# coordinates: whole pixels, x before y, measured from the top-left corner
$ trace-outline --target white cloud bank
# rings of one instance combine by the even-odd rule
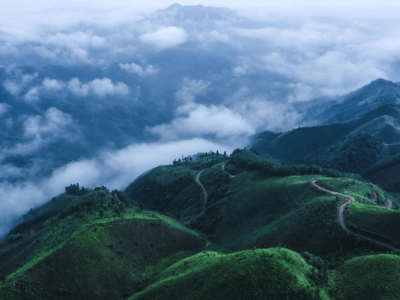
[[[30,102],[38,101],[43,93],[54,93],[64,91],[69,92],[76,96],[81,97],[96,96],[100,98],[104,98],[114,96],[126,96],[130,94],[130,89],[125,83],[119,82],[113,82],[110,78],[95,79],[86,83],[82,83],[79,78],[75,77],[65,83],[65,81],[47,78],[44,78],[41,85],[31,87],[22,97],[25,101]],[[10,94],[16,97],[18,96],[26,85],[26,82],[15,82],[8,80],[4,80],[3,85]]]
[[[87,83],[81,83],[79,79],[75,77],[68,82],[67,86],[69,91],[75,95],[82,97],[86,97],[92,94],[102,98],[110,96],[124,96],[129,95],[130,91],[129,87],[125,84],[121,82],[113,83],[110,78],[96,79]]]
[[[161,27],[158,31],[151,33],[147,33],[140,36],[140,40],[144,43],[150,44],[155,46],[161,50],[168,48],[175,47],[181,44],[186,42],[187,38],[187,34],[185,30],[181,28],[173,26],[168,27]]]
[[[207,138],[218,141],[222,141],[226,144],[239,147],[246,145],[248,137],[259,131],[268,130],[279,131],[283,128],[293,128],[299,125],[302,119],[301,114],[297,113],[289,103],[281,103],[269,100],[265,97],[252,95],[250,89],[245,86],[240,87],[238,91],[227,98],[224,105],[208,105],[197,103],[195,101],[196,96],[206,91],[208,84],[200,80],[191,80],[185,77],[180,88],[175,94],[175,98],[177,105],[175,112],[175,118],[169,123],[146,128],[150,133],[158,136],[163,140],[167,141],[198,137]]]
[[[152,66],[153,65],[148,65],[144,67],[134,63],[126,63],[124,64],[120,63],[119,66],[121,69],[127,72],[136,74],[141,77],[144,77],[159,73],[158,72],[158,69]]]

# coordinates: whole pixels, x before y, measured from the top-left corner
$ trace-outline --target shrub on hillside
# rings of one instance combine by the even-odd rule
[[[258,161],[262,161],[265,159],[263,158],[252,151],[250,149],[250,151],[245,149],[241,150],[242,149],[236,149],[232,152],[231,157],[231,162],[238,167],[245,168],[249,163]]]
[[[363,179],[359,175],[353,174],[343,173],[336,170],[330,169],[324,169],[317,166],[311,165],[279,165],[269,160],[265,160],[261,161],[250,162],[247,166],[247,170],[257,170],[269,177],[280,177],[296,175],[310,175],[314,174],[319,175],[323,175],[329,177],[346,177],[361,180]]]

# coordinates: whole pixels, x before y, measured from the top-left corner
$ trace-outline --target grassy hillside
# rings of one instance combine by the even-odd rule
[[[310,278],[313,270],[299,254],[283,248],[274,248],[270,249],[251,250],[228,254],[223,254],[216,252],[203,252],[178,262],[161,273],[157,282],[149,286],[146,290],[133,296],[128,300],[166,299],[183,299],[233,299],[330,299],[324,290],[318,287],[316,283]]]
[[[152,170],[147,174],[132,183],[125,191],[135,202],[143,204],[145,208],[162,212],[175,217],[184,221],[192,220],[202,210],[203,204],[203,197],[201,188],[195,181],[196,176],[200,171],[230,160],[226,156],[213,154],[209,155],[197,160],[181,162],[170,166],[160,166]]]
[[[56,220],[37,232],[25,237],[21,232],[11,235],[0,253],[0,263],[5,278],[4,283],[0,285],[0,299],[69,299],[120,299],[129,295],[145,286],[149,278],[170,264],[190,255],[196,250],[205,247],[206,241],[196,233],[170,218],[154,212],[142,211],[135,207],[126,207],[119,211],[112,209],[112,200],[117,201],[116,195],[101,189],[76,198],[75,202],[86,203],[84,199],[93,198],[99,200],[92,204],[90,213],[80,211],[69,214]],[[58,212],[62,216],[68,209]]]
[[[297,165],[281,165],[266,159],[251,151],[235,150],[231,157],[220,155],[200,155],[199,159],[177,162],[172,165],[157,167],[134,181],[124,192],[110,191],[103,187],[90,190],[71,185],[65,193],[27,214],[26,221],[12,229],[6,241],[0,245],[0,269],[2,274],[0,286],[0,299],[136,299],[340,299],[394,299],[400,292],[398,280],[400,258],[383,245],[361,238],[366,237],[400,247],[400,239],[396,229],[400,224],[400,214],[396,200],[392,211],[380,206],[391,196],[374,184],[364,181],[359,176],[313,166]],[[356,199],[344,211],[346,226],[351,232],[344,230],[339,221],[339,207],[349,200],[342,195],[334,195],[316,188],[312,182],[328,190],[352,196]],[[388,272],[380,276],[384,269]]]
[[[213,243],[212,248],[223,251],[235,251],[245,249],[285,246],[297,251],[309,251],[330,259],[334,257],[350,257],[368,251],[385,251],[382,247],[371,242],[360,240],[346,233],[338,223],[338,210],[343,201],[341,197],[334,196],[318,190],[310,184],[314,180],[331,189],[356,196],[358,204],[364,205],[378,205],[368,198],[374,191],[378,196],[378,204],[382,204],[388,196],[376,186],[362,181],[360,177],[331,170],[305,166],[279,166],[250,151],[235,151],[230,160],[201,160],[196,163],[205,169],[193,170],[188,163],[186,169],[182,166],[164,166],[154,170],[133,184],[136,188],[141,189],[150,182],[164,182],[164,186],[160,191],[169,186],[170,193],[167,199],[153,190],[152,198],[149,202],[152,209],[169,213],[175,206],[183,222],[191,220],[190,226],[206,234]],[[184,169],[191,174],[192,180],[188,188],[174,192],[166,178],[171,180],[171,174],[180,174]],[[202,170],[200,179],[206,190],[208,195],[205,215],[199,215],[204,194],[193,178]],[[182,213],[188,211],[190,204],[188,199],[196,199],[196,205],[189,217]],[[131,192],[132,197],[139,197],[146,208],[148,204],[144,195],[135,195]],[[226,164],[225,170],[238,175],[231,179],[222,169],[222,164]],[[174,175],[172,178],[177,178],[173,182],[178,183],[180,177]],[[183,191],[187,192],[183,198]]]
[[[341,300],[359,299],[372,300],[393,300],[398,299],[400,290],[400,283],[398,279],[400,270],[400,257],[395,255],[380,254],[382,255],[369,255],[352,259],[345,263],[340,269],[330,272],[331,283],[337,288],[333,293],[334,299]]]
[[[217,252],[206,251],[180,261],[163,271],[154,283],[150,285],[143,291],[129,298],[129,300],[178,299],[279,299],[304,300],[311,299],[326,300],[331,299],[339,300],[362,299],[369,300],[380,299],[391,300],[397,299],[400,288],[398,278],[400,263],[400,258],[395,255],[369,255],[352,259],[346,262],[339,268],[331,270],[317,257],[305,253],[302,255],[284,248],[271,248],[236,252],[231,254],[224,254]]]

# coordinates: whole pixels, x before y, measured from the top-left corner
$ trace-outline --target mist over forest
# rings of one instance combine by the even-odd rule
[[[300,15],[296,10],[266,9],[261,11],[204,6],[185,6],[174,4],[155,10],[94,10],[89,13],[79,13],[69,10],[51,16],[51,12],[28,14],[21,9],[21,17],[14,20],[4,14],[0,27],[0,235],[6,234],[12,222],[31,208],[42,204],[62,192],[67,185],[78,182],[81,186],[90,187],[105,185],[111,189],[124,188],[142,173],[161,164],[171,164],[174,159],[210,150],[231,153],[233,149],[248,146],[250,136],[262,131],[285,132],[300,127],[317,125],[316,116],[330,106],[343,100],[342,96],[380,78],[397,82],[400,77],[398,70],[400,47],[398,19],[389,13],[384,19],[370,10],[349,10],[343,15],[325,9],[305,10]]]

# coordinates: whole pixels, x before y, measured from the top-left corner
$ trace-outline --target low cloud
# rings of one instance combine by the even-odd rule
[[[24,138],[38,137],[42,138],[46,136],[54,136],[55,134],[59,135],[61,130],[62,130],[67,126],[71,124],[73,120],[71,115],[64,113],[56,108],[52,107],[45,112],[44,116],[38,116],[28,117],[24,124]]]
[[[14,183],[4,182],[0,184],[0,193],[2,201],[0,205],[0,236],[4,236],[8,231],[16,217],[26,213],[30,208],[38,206],[65,191],[65,186],[77,182],[82,186],[89,187],[106,186],[110,189],[124,189],[137,177],[144,172],[160,165],[171,164],[173,160],[180,157],[211,150],[230,153],[233,149],[227,146],[197,138],[166,143],[134,144],[117,151],[104,151],[96,158],[92,160],[84,160],[73,162],[55,170],[49,177],[36,180]],[[15,173],[20,171],[14,167],[8,170]]]
[[[186,77],[187,78],[184,78],[180,88],[178,90],[175,94],[175,97],[178,103],[183,104],[187,104],[192,102],[195,100],[195,96],[203,92],[204,92],[208,85],[208,84],[201,80],[192,80]]]
[[[140,36],[140,40],[144,43],[150,44],[155,46],[161,50],[168,48],[175,47],[181,44],[186,42],[187,38],[187,34],[185,30],[178,27],[172,26],[170,27],[161,27],[158,31],[151,33],[147,33]]]
[[[10,65],[5,71],[9,78],[5,80],[4,80],[2,84],[6,91],[8,92],[15,97],[19,95],[32,81],[38,77],[38,73],[36,72],[32,74],[26,74],[21,71],[21,70],[13,65]]]
[[[26,155],[31,153],[58,139],[64,139],[70,141],[77,141],[80,137],[80,131],[71,115],[64,113],[56,108],[51,107],[42,115],[20,117],[25,119],[23,122],[23,140],[15,144],[10,148],[6,149],[2,149],[1,153],[4,155]]]
[[[301,124],[303,116],[297,112],[289,103],[281,103],[273,101],[269,101],[266,97],[259,97],[251,98],[246,101],[238,101],[233,104],[234,111],[240,112],[243,117],[255,132],[266,130],[278,132],[294,128]]]
[[[193,80],[185,78],[180,87],[175,93],[175,100],[177,104],[175,111],[175,117],[171,122],[151,127],[147,127],[147,131],[163,140],[176,140],[197,137],[201,137],[223,142],[230,145],[245,146],[249,136],[263,130],[280,131],[294,128],[301,124],[302,120],[302,115],[295,110],[290,103],[273,101],[264,96],[255,94],[246,86],[241,86],[235,93],[226,96],[225,102],[220,105],[208,105],[195,102],[197,96],[206,93],[209,85],[201,80]]]
[[[65,84],[63,81],[54,79],[50,79],[46,77],[43,81],[42,85],[44,90],[48,92],[56,92],[60,91],[65,88]]]
[[[35,102],[39,100],[40,92],[40,88],[39,86],[35,86],[35,87],[29,89],[29,90],[23,97],[24,100],[28,102]]]
[[[250,135],[255,133],[255,129],[238,113],[231,110],[223,106],[219,106],[213,105],[207,106],[199,104],[188,105],[190,106],[179,107],[179,117],[175,118],[171,123],[158,125],[147,130],[151,133],[157,135],[164,140],[178,140],[184,138],[189,138],[198,136],[203,137],[211,137],[212,139],[222,141],[231,145],[238,145],[243,144],[243,140]]]
[[[5,103],[0,103],[0,116],[4,114],[10,110],[11,108],[11,106]]]
[[[101,37],[91,34],[85,32],[79,31],[72,33],[68,34],[62,33],[57,33],[53,35],[48,36],[45,41],[48,44],[56,45],[60,45],[69,48],[73,50],[75,49],[88,48],[98,48],[103,46],[105,42],[105,38]]]
[[[45,93],[55,93],[63,91],[69,92],[76,96],[81,97],[96,96],[102,98],[113,96],[126,96],[130,94],[130,89],[125,83],[119,82],[113,82],[110,78],[95,79],[86,83],[81,82],[79,78],[75,77],[66,82],[61,80],[51,79],[47,77],[43,79],[42,84],[32,87],[23,95],[23,99],[27,102],[35,102],[39,100],[41,95]],[[14,96],[18,96],[25,85],[21,83],[17,83],[7,80],[3,84],[7,91]]]
[[[289,100],[293,102],[298,101],[306,101],[321,96],[334,96],[345,93],[377,78],[389,79],[389,77],[383,70],[376,68],[371,61],[358,61],[339,51],[329,51],[311,59],[291,59],[275,52],[264,56],[264,65],[266,69],[288,77],[294,81],[289,87],[293,87],[294,91]]]
[[[100,79],[96,79],[87,83],[81,83],[79,79],[75,77],[68,82],[68,87],[69,91],[77,96],[86,97],[91,94],[95,95],[102,98],[110,96],[124,96],[129,95],[130,91],[129,87],[125,84],[121,82],[117,82],[114,84],[111,79],[107,78]]]
[[[120,62],[119,67],[126,72],[133,73],[141,77],[144,77],[158,73],[158,69],[152,66],[153,65],[148,65],[144,67],[134,63],[130,63],[121,64]]]

